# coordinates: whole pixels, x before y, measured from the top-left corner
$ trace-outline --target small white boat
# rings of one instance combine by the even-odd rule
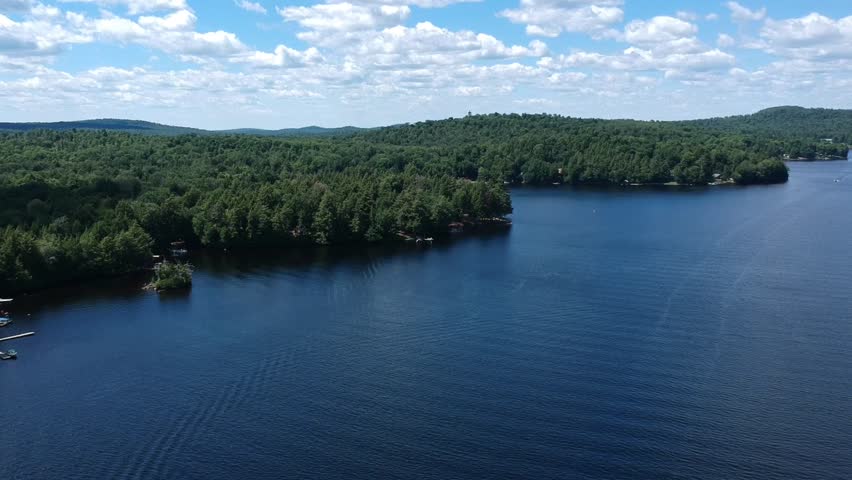
[[[10,318],[6,317],[0,317],[0,328],[5,327],[12,323],[12,321]]]
[[[0,298],[0,303],[8,303],[13,301],[13,299],[9,298],[8,299],[4,298]]]

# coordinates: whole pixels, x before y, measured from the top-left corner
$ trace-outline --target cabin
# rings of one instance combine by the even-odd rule
[[[185,242],[181,240],[171,242],[171,255],[176,257],[181,256],[187,255],[188,251],[185,247],[186,247]]]
[[[157,269],[159,266],[163,261],[164,260],[162,255],[152,255],[147,265],[146,264],[146,268],[153,269]]]

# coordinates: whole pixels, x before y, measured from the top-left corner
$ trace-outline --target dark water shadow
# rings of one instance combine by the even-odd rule
[[[566,184],[557,186],[511,186],[512,194],[527,192],[534,192],[539,193],[548,191],[555,192],[589,193],[604,194],[609,196],[616,195],[656,194],[663,193],[675,195],[688,194],[692,195],[701,194],[709,194],[724,191],[733,191],[757,187],[777,188],[785,184],[759,185],[740,185],[734,184],[712,185],[675,185],[653,184],[625,185],[597,184],[579,185]]]
[[[183,289],[172,290],[157,292],[158,299],[162,303],[169,303],[173,304],[184,303],[188,303],[192,292],[192,288],[181,288]]]
[[[302,272],[318,269],[332,269],[343,265],[356,267],[374,265],[387,258],[405,256],[419,256],[429,252],[444,252],[464,243],[490,242],[508,237],[510,230],[500,230],[440,239],[430,246],[419,246],[412,243],[392,243],[361,245],[343,245],[323,247],[309,246],[278,249],[248,249],[228,250],[204,249],[192,252],[188,259],[199,273],[215,278],[268,274],[283,270]],[[155,293],[142,289],[152,276],[149,270],[116,277],[85,281],[17,296],[13,303],[3,307],[15,317],[34,316],[49,310],[104,301],[131,301],[145,295],[158,295],[161,302],[187,302],[192,294],[192,289]]]
[[[296,271],[306,271],[318,269],[331,269],[343,265],[354,267],[372,265],[380,260],[392,257],[418,256],[428,252],[443,252],[451,250],[461,244],[472,242],[486,242],[493,239],[506,238],[511,231],[507,230],[479,232],[474,235],[464,235],[436,240],[432,245],[417,245],[413,243],[386,243],[363,245],[313,246],[295,247],[283,249],[224,250],[205,249],[194,252],[190,258],[196,269],[216,278],[237,274],[242,275],[265,273],[285,269]]]
[[[34,315],[50,309],[89,303],[96,301],[128,301],[148,293],[143,290],[144,285],[150,280],[150,272],[143,271],[115,277],[82,281],[63,286],[51,288],[28,294],[22,294],[15,297],[13,302],[6,308],[13,316],[28,315]]]

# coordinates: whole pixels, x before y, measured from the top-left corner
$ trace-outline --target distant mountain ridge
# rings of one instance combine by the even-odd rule
[[[370,130],[356,135],[369,141],[405,146],[437,146],[492,143],[501,143],[526,136],[540,137],[582,135],[589,130],[601,129],[601,133],[614,138],[622,138],[627,135],[648,136],[661,141],[675,133],[702,131],[706,134],[736,136],[784,141],[820,142],[852,145],[852,110],[794,107],[784,106],[765,109],[753,114],[694,120],[668,121],[648,121],[625,119],[582,118],[547,114],[487,114],[410,123]]]
[[[461,134],[466,128],[457,128],[471,119],[475,122],[484,121],[476,130],[486,126],[492,129],[491,134],[495,140],[504,139],[507,133],[519,134],[525,130],[506,132],[499,127],[514,119],[537,117],[550,117],[552,121],[542,124],[534,124],[534,129],[551,129],[555,132],[565,133],[565,129],[573,126],[606,123],[614,125],[661,124],[685,127],[695,127],[729,133],[778,137],[823,138],[848,144],[852,143],[852,109],[807,108],[794,106],[781,106],[764,109],[752,114],[681,121],[645,121],[622,119],[581,118],[543,114],[490,114],[402,124],[375,128],[363,128],[351,126],[328,128],[313,126],[272,130],[249,128],[221,130],[210,130],[161,124],[147,121],[120,119],[98,119],[75,121],[14,123],[10,122],[0,122],[0,132],[23,132],[35,130],[99,130],[156,135],[248,135],[278,137],[321,137],[366,135],[367,139],[391,139],[387,137],[399,137],[400,131],[421,130],[426,129],[433,137],[433,142],[447,142],[445,128],[452,128],[454,134]],[[464,135],[471,141],[482,140],[482,132],[478,131],[476,135]],[[389,143],[410,143],[397,138]],[[414,144],[422,144],[424,139],[420,138]],[[494,119],[501,119],[499,125],[495,125]]]
[[[53,130],[61,131],[74,130],[94,130],[123,131],[133,133],[141,133],[165,135],[194,134],[203,134],[211,132],[200,129],[173,126],[138,120],[112,119],[93,119],[91,120],[51,122],[32,122],[20,123],[4,122],[0,123],[0,131],[12,131]]]
[[[223,134],[241,134],[267,136],[300,137],[307,136],[331,136],[348,135],[368,130],[370,129],[349,126],[329,128],[316,126],[309,126],[305,127],[274,130],[256,129],[249,128],[215,131],[212,133]]]
[[[342,136],[364,131],[369,129],[348,126],[333,128],[314,126],[273,130],[255,129],[209,130],[168,125],[138,120],[114,119],[94,119],[90,120],[53,122],[28,122],[24,123],[0,122],[0,132],[23,132],[37,130],[53,130],[58,131],[81,130],[96,130],[115,131],[153,135],[216,135],[239,134],[264,136],[295,137]]]

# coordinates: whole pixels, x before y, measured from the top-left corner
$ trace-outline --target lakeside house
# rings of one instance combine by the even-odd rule
[[[171,255],[176,257],[185,255],[189,252],[187,251],[185,241],[181,240],[171,242]]]

